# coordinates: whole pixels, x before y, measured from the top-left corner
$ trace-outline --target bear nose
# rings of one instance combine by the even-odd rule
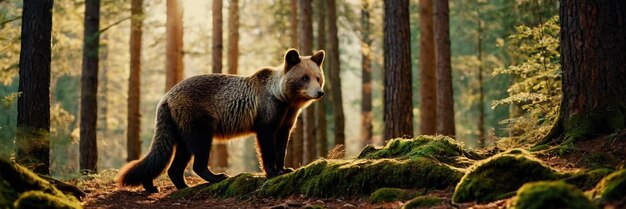
[[[317,92],[317,98],[322,98],[320,97],[324,96],[325,93],[324,92],[320,90],[320,91]]]

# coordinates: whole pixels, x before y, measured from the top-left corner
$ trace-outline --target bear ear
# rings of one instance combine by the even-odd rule
[[[315,53],[315,54],[311,56],[311,60],[317,64],[319,68],[321,66],[322,66],[325,56],[325,51],[323,50],[319,50],[319,51]]]
[[[300,56],[298,51],[295,49],[292,48],[288,50],[285,55],[285,73],[291,69],[294,66],[301,62]]]

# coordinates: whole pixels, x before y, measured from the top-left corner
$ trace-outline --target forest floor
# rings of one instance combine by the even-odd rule
[[[132,189],[118,188],[114,181],[115,171],[109,171],[90,179],[76,180],[70,180],[70,183],[77,185],[88,195],[81,201],[85,208],[222,208],[336,208],[399,208],[403,206],[403,201],[374,204],[370,203],[367,196],[349,199],[335,198],[313,198],[302,195],[292,195],[285,198],[250,197],[242,199],[236,198],[222,198],[203,193],[199,193],[182,198],[175,199],[170,197],[176,190],[166,176],[162,177],[154,183],[161,192],[149,194],[141,188]],[[623,149],[626,145],[626,140],[611,140],[605,137],[601,137],[596,139],[577,142],[575,148],[566,154],[557,154],[547,151],[532,152],[533,155],[549,166],[561,172],[574,172],[590,166],[589,158],[600,153],[608,153],[623,167],[626,154]],[[452,204],[451,200],[455,187],[442,190],[432,190],[422,191],[427,195],[443,199],[442,203],[431,208],[506,208],[511,202],[513,198],[507,198],[480,205],[475,203]],[[198,177],[194,176],[186,176],[187,183],[191,185],[199,185],[205,182]],[[626,138],[626,132],[622,131],[616,138]],[[605,159],[597,159],[598,163],[604,163]]]

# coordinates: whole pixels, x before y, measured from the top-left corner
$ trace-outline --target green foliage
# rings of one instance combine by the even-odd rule
[[[602,179],[596,186],[592,192],[592,198],[600,200],[602,202],[607,202],[620,201],[626,199],[626,169],[622,169],[611,174]]]
[[[507,124],[507,129],[512,133],[515,141],[528,140],[527,142],[535,142],[547,133],[558,117],[558,109],[561,99],[561,81],[559,45],[559,32],[558,17],[553,17],[546,22],[535,27],[517,26],[517,33],[509,37],[512,42],[510,51],[516,51],[524,62],[504,68],[495,69],[494,75],[508,74],[517,78],[507,90],[509,97],[499,100],[495,100],[492,104],[492,108],[508,105],[516,105],[524,111],[521,115],[515,115],[501,123]]]
[[[395,188],[380,188],[371,194],[369,198],[369,202],[374,204],[386,202],[400,201],[404,201],[409,200],[413,198],[418,195],[420,194],[415,191],[412,191],[403,189]]]
[[[469,169],[457,185],[451,201],[458,203],[474,201],[481,203],[497,200],[509,196],[525,183],[534,181],[547,180],[554,180],[562,177],[564,175],[543,164],[538,160],[532,157],[526,152],[522,150],[515,150],[508,153],[503,153],[484,160],[477,163]]]
[[[515,209],[531,209],[554,208],[587,209],[599,208],[592,204],[589,200],[583,193],[583,192],[574,186],[560,181],[555,181],[551,182],[538,182],[528,183],[524,185],[518,190],[511,207]]]
[[[436,197],[428,196],[418,196],[405,203],[402,208],[402,209],[423,208],[430,208],[437,205],[441,204],[444,200],[444,199]]]
[[[74,197],[63,193],[47,181],[41,178],[31,171],[13,162],[4,159],[0,159],[0,208],[81,208],[80,202]]]

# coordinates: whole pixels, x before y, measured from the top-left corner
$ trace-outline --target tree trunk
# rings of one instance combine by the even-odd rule
[[[478,106],[479,110],[478,131],[479,132],[478,137],[478,147],[484,148],[486,144],[485,138],[484,115],[485,115],[484,108],[484,100],[483,77],[483,73],[482,50],[482,20],[480,14],[480,9],[477,9],[478,19],[478,29],[477,33],[478,37],[477,49],[478,53],[477,58],[479,64],[478,69],[478,74],[479,96]],[[480,3],[477,2],[477,8],[480,8]]]
[[[326,157],[328,153],[328,145],[326,113],[326,99],[322,98],[315,103],[317,124],[317,154],[322,157]],[[316,9],[318,21],[317,40],[317,49],[326,49],[326,9],[325,2],[321,0],[317,0]],[[324,62],[322,68],[324,69],[328,62]],[[328,85],[324,89],[325,92],[329,92],[327,87]]]
[[[411,77],[410,44],[409,13],[409,4],[408,0],[398,0],[396,1],[385,1],[384,6],[384,66],[385,70],[384,87],[384,124],[385,122],[384,137],[385,140],[397,137],[412,136],[413,132],[412,120],[413,116],[412,109]]]
[[[166,4],[167,4],[166,34],[167,38],[166,47],[166,88],[166,92],[183,79],[183,25],[182,19],[183,17],[183,10],[178,0],[167,0]]]
[[[370,4],[370,0],[362,0],[361,19],[361,27],[362,41],[361,45],[362,67],[362,86],[361,117],[361,135],[364,145],[372,144],[372,135],[373,128],[372,123],[373,119],[372,108],[372,84],[371,80],[372,68],[372,63],[371,47],[372,41],[370,37]]]
[[[437,97],[437,121],[438,133],[447,136],[455,136],[455,128],[453,102],[453,94],[452,83],[450,51],[449,26],[449,13],[448,0],[439,0],[435,2],[435,42],[436,64]]]
[[[100,0],[86,0],[85,5],[84,32],[83,61],[81,83],[80,134],[80,167],[81,173],[93,173],[97,172],[97,164],[98,156],[96,130],[97,116],[97,98],[98,76],[98,65],[99,61],[98,57],[99,49],[99,31],[100,9]]]
[[[213,44],[212,61],[213,73],[222,73],[222,61],[223,47],[222,30],[223,26],[222,15],[222,0],[213,0],[212,8],[213,26]],[[210,164],[212,169],[217,172],[225,172],[228,165],[228,150],[226,144],[218,143],[214,143],[212,149],[214,150],[210,153],[215,157],[210,157]]]
[[[128,94],[128,104],[127,127],[127,161],[138,160],[141,154],[141,144],[140,133],[141,129],[140,100],[141,78],[141,57],[142,35],[142,28],[144,16],[143,9],[143,0],[131,0],[131,20],[130,49],[130,68]]]
[[[300,53],[303,55],[311,55],[313,50],[312,49],[313,38],[312,19],[312,4],[311,0],[299,0],[300,15],[299,13],[300,21],[300,42]],[[315,108],[311,105],[302,111],[303,124],[302,125],[303,129],[304,152],[303,163],[305,164],[311,162],[315,159],[316,155],[316,145],[315,141],[316,137],[315,118]]]
[[[337,23],[336,4],[335,0],[327,0],[328,22],[328,38],[327,36],[328,44],[328,74],[330,78],[330,84],[331,90],[330,95],[332,98],[332,106],[334,117],[334,122],[335,126],[334,133],[334,146],[341,145],[345,145],[345,118],[342,103],[343,105],[340,72],[340,68],[339,47]]]
[[[18,99],[17,112],[18,112],[17,123],[17,134],[16,143],[17,147],[16,158],[17,162],[28,167],[37,173],[45,175],[50,175],[50,141],[49,137],[50,119],[50,77],[52,12],[53,0],[24,0],[23,4],[21,38],[21,45],[19,67],[19,91],[21,94]]]
[[[436,107],[437,103],[437,96],[435,66],[435,57],[434,38],[433,34],[434,30],[433,9],[433,0],[420,0],[419,3],[420,8],[419,12],[420,40],[419,63],[420,77],[420,133],[423,135],[433,135],[437,133],[437,111]]]
[[[291,167],[295,168],[300,166],[302,162],[303,152],[303,127],[302,116],[299,116],[297,120],[296,126],[292,132],[290,138],[291,138],[288,147],[286,164]],[[291,47],[298,48],[298,0],[291,0],[290,5],[290,10],[291,14],[290,19],[291,43]]]
[[[238,69],[239,41],[239,0],[230,0],[229,8],[228,25],[228,34],[229,32],[228,41],[228,74],[237,74]]]
[[[618,0],[596,1],[584,1],[560,0],[561,45],[562,83],[563,93],[559,119],[549,136],[553,137],[564,134],[565,142],[571,142],[578,139],[612,133],[625,128],[626,118],[626,84],[626,32],[626,2]]]
[[[223,46],[222,29],[223,25],[222,16],[222,0],[213,0],[212,7],[212,22],[213,26],[212,31],[213,31],[212,38],[212,73],[222,73],[222,56]]]

